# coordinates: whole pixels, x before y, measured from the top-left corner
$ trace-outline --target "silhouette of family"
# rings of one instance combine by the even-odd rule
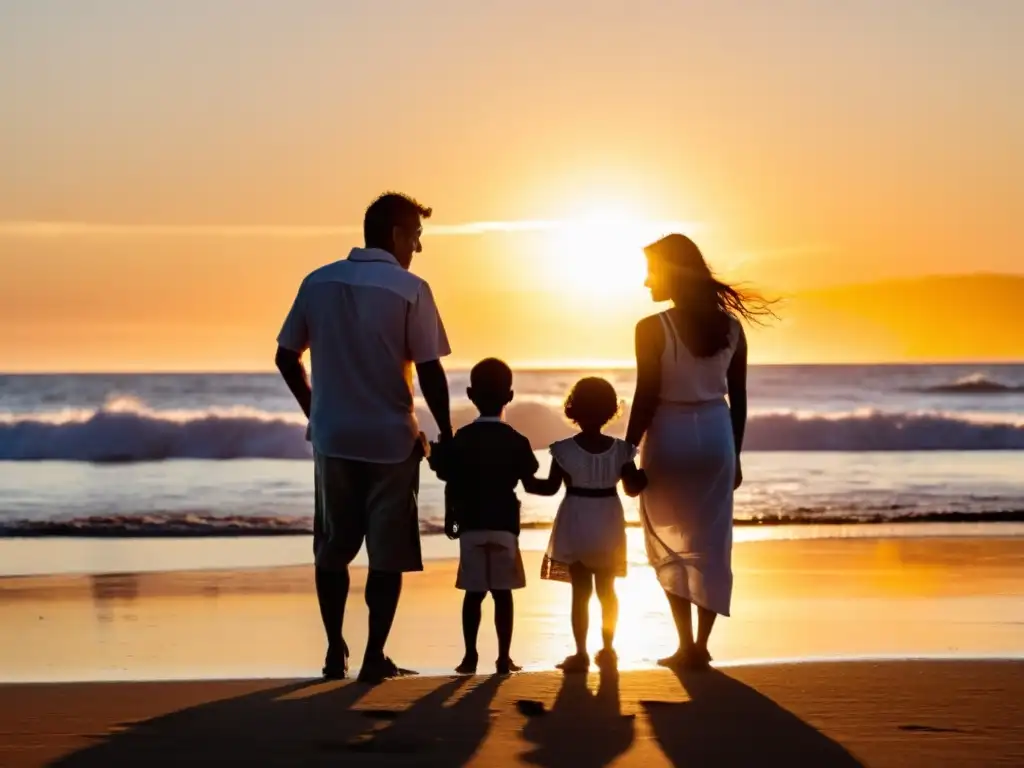
[[[515,489],[552,497],[564,489],[542,565],[541,578],[568,582],[572,591],[571,625],[577,649],[557,666],[567,674],[587,672],[592,662],[587,646],[589,600],[595,590],[601,606],[602,647],[593,659],[602,671],[616,668],[617,579],[626,575],[625,518],[617,487],[638,498],[646,550],[669,605],[678,633],[678,648],[658,663],[671,669],[701,670],[712,660],[707,646],[716,617],[730,614],[733,492],[743,482],[740,458],[746,420],[747,343],[741,322],[771,312],[765,300],[716,279],[695,243],[682,234],[671,234],[645,247],[652,300],[671,303],[670,309],[640,320],[636,328],[637,381],[624,440],[603,433],[619,410],[620,398],[608,380],[589,376],[575,383],[565,402],[565,417],[579,428],[576,436],[553,443],[548,477],[543,477],[529,441],[501,418],[513,395],[513,371],[502,361],[489,357],[473,367],[467,392],[480,417],[453,433],[447,379],[441,360],[452,352],[429,284],[410,271],[414,255],[421,252],[422,223],[433,212],[408,196],[388,192],[369,205],[364,218],[364,246],[306,276],[278,335],[277,367],[307,417],[314,456],[315,509],[313,538],[316,591],[328,646],[322,673],[328,680],[347,677],[350,653],[342,632],[349,589],[349,566],[365,542],[370,567],[365,588],[369,627],[358,679],[369,684],[412,673],[394,663],[384,652],[402,589],[402,573],[423,570],[417,503],[420,467],[424,459],[445,485],[445,529],[460,545],[457,587],[465,592],[462,611],[465,655],[455,671],[472,675],[478,669],[477,639],[485,597],[492,595],[499,652],[494,668],[501,675],[519,670],[511,655],[515,591],[527,583],[519,547],[520,503]],[[439,433],[429,444],[416,423],[412,369]],[[300,357],[309,350],[313,388]]]

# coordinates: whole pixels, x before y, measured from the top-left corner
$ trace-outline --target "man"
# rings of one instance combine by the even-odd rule
[[[408,272],[414,255],[421,252],[422,222],[432,211],[405,195],[388,193],[375,200],[364,213],[364,248],[353,248],[348,258],[317,269],[304,279],[279,335],[276,364],[309,421],[315,471],[314,551],[317,595],[328,645],[323,672],[329,680],[347,676],[349,654],[342,630],[349,585],[348,567],[365,539],[370,566],[364,594],[369,611],[368,639],[358,680],[375,683],[404,673],[383,653],[400,597],[403,572],[422,571],[417,508],[419,467],[424,451],[413,406],[412,367],[416,367],[421,391],[438,426],[440,441],[452,433],[447,379],[439,359],[451,353],[445,330],[427,282]],[[312,361],[312,390],[300,357],[308,348]]]

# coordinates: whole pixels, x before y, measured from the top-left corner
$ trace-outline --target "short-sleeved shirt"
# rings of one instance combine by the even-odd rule
[[[447,491],[456,510],[460,533],[473,530],[506,531],[518,535],[520,531],[520,505],[515,490],[520,481],[535,475],[540,467],[528,439],[509,425],[496,418],[481,418],[461,428],[451,440],[436,447],[430,462],[440,478],[448,483]]]
[[[309,435],[315,450],[322,455],[379,463],[399,463],[410,457],[420,429],[414,412],[412,365],[437,360],[451,353],[448,339],[428,283],[400,266],[392,254],[382,250],[354,248],[348,258],[320,267],[304,279],[277,339],[279,346],[300,353],[310,350],[312,401]]]

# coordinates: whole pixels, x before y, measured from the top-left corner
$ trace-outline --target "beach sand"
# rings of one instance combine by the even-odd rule
[[[718,671],[680,677],[650,665],[672,647],[672,627],[650,568],[636,568],[619,585],[623,613],[618,641],[623,667],[618,679],[566,678],[549,670],[571,647],[567,586],[533,579],[517,596],[514,656],[531,671],[511,678],[454,679],[446,675],[461,656],[459,593],[454,588],[455,562],[438,561],[408,578],[389,650],[398,662],[428,674],[369,689],[349,683],[293,682],[316,676],[324,651],[309,567],[0,578],[0,713],[0,766],[42,765],[61,757],[70,765],[179,764],[187,760],[261,764],[590,765],[763,765],[775,759],[801,765],[1024,765],[1020,702],[1024,700],[1024,538],[920,538],[749,542],[735,548],[736,594],[733,618],[721,620],[712,643]],[[365,640],[365,609],[359,594],[366,572],[355,568],[346,635],[357,655]],[[489,605],[481,632],[481,673],[495,654]],[[528,718],[518,709],[520,700],[541,701],[548,715]],[[526,553],[528,572],[539,569],[539,555]]]
[[[391,765],[682,766],[1018,766],[1024,763],[1024,745],[1018,707],[1024,698],[1024,662],[860,662],[759,666],[677,675],[667,671],[634,671],[606,677],[532,673],[505,678],[409,678],[370,688],[354,683],[284,682],[191,682],[0,686],[0,764],[13,768],[44,765],[89,766],[213,764],[386,766]]]

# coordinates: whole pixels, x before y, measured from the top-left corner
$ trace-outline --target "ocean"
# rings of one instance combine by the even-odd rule
[[[0,375],[0,536],[172,536],[263,535],[310,530],[312,501],[310,447],[304,438],[304,421],[282,380],[274,374]],[[744,463],[744,484],[736,496],[736,522],[785,520],[791,522],[995,519],[1024,514],[1024,366],[753,366],[750,376],[750,418]],[[520,371],[515,378],[516,397],[507,414],[508,421],[529,437],[546,468],[545,445],[572,432],[561,413],[561,402],[571,383],[585,375],[605,375],[625,400],[633,393],[633,371]],[[441,486],[425,467],[420,495],[423,531],[436,532],[442,524]],[[523,521],[528,527],[550,524],[555,500],[523,497]],[[455,419],[461,424],[473,416],[465,395],[467,372],[450,373]],[[433,432],[433,423],[419,402],[423,430]],[[611,431],[625,429],[627,403]]]
[[[279,376],[263,374],[0,375],[0,539],[62,538],[97,539],[256,537],[307,533],[311,530],[312,467],[301,414]],[[813,365],[751,367],[749,386],[750,413],[744,461],[745,482],[736,497],[736,525],[855,525],[871,523],[1024,521],[1024,365]],[[570,384],[583,375],[605,375],[626,401],[633,391],[633,371],[548,370],[516,372],[516,396],[506,419],[530,438],[545,469],[547,444],[573,432],[560,410]],[[439,534],[443,523],[443,488],[424,466],[420,494],[421,528],[425,534]],[[542,530],[550,525],[558,500],[523,496],[523,527]],[[449,373],[455,421],[462,424],[474,415],[464,394],[469,374],[457,370]],[[432,435],[432,420],[418,401],[423,430]],[[623,415],[611,429],[621,435],[629,406],[625,402]],[[637,523],[636,503],[627,500],[627,518]]]

